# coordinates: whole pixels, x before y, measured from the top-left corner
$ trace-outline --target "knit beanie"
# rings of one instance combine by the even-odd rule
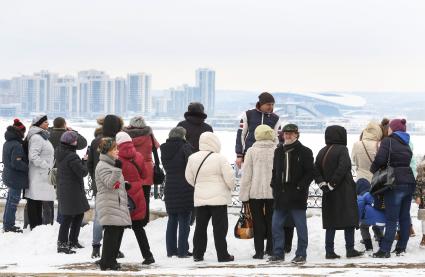
[[[132,142],[132,140],[130,136],[125,132],[121,131],[116,134],[116,143],[119,145],[126,142]]]
[[[37,126],[38,127],[44,122],[48,120],[48,119],[46,114],[41,114],[43,115],[39,115],[34,118],[33,117],[32,124],[33,126]]]
[[[170,130],[169,134],[169,138],[178,138],[185,139],[186,133],[186,129],[182,127],[178,126],[179,127],[174,127],[174,128]]]
[[[394,119],[390,121],[389,126],[393,132],[399,131],[406,132],[406,119]]]
[[[271,103],[275,103],[275,99],[274,98],[271,94],[267,92],[265,92],[261,93],[258,97],[259,99],[258,103],[260,106],[264,104]]]
[[[74,131],[67,131],[63,133],[60,139],[60,143],[61,142],[65,144],[72,145],[76,145],[77,143],[78,138],[78,134]]]
[[[131,118],[129,126],[131,128],[142,128],[146,127],[146,123],[143,117],[144,116],[136,116],[132,118]]]
[[[22,122],[18,119],[14,119],[14,122],[12,126],[22,134],[22,135],[25,134],[26,130],[26,128]]]
[[[255,133],[254,133],[256,141],[265,140],[275,140],[276,136],[275,132],[270,126],[263,124],[264,125],[260,125],[255,129]]]

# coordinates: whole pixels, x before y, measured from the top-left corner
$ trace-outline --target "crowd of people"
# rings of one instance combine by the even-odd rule
[[[227,250],[228,214],[227,207],[231,202],[231,193],[235,186],[235,174],[227,158],[220,153],[221,141],[205,121],[207,116],[201,103],[191,103],[181,122],[169,132],[168,139],[161,145],[142,116],[133,117],[127,127],[119,116],[107,115],[96,120],[99,126],[95,131],[93,140],[88,147],[86,139],[70,127],[62,117],[55,118],[50,129],[47,114],[34,117],[27,133],[24,125],[18,118],[6,129],[3,149],[3,182],[9,188],[3,219],[3,232],[23,232],[15,223],[16,210],[22,195],[26,200],[24,229],[28,224],[31,230],[42,224],[54,224],[54,200],[58,203],[56,220],[60,225],[57,243],[57,253],[73,254],[82,246],[78,239],[84,215],[90,208],[85,192],[84,178],[90,174],[95,202],[93,226],[92,258],[100,258],[97,262],[101,270],[120,270],[117,259],[125,256],[119,249],[126,227],[133,230],[146,266],[155,262],[145,229],[149,221],[149,206],[151,190],[156,172],[152,156],[160,148],[162,164],[166,174],[164,198],[168,219],[165,241],[167,257],[192,258],[196,262],[203,260],[207,245],[207,228],[211,219],[218,262],[229,262],[235,259]],[[325,145],[314,158],[312,149],[301,143],[299,127],[293,123],[282,124],[274,111],[274,98],[269,92],[260,93],[256,107],[243,114],[236,137],[236,166],[242,170],[239,198],[245,205],[249,205],[253,223],[255,259],[264,259],[267,255],[269,262],[285,261],[285,255],[291,251],[293,232],[297,232],[297,248],[292,263],[303,264],[307,261],[308,231],[306,211],[310,185],[314,179],[322,191],[322,219],[325,232],[325,259],[341,258],[333,249],[336,230],[344,230],[346,258],[361,257],[365,252],[355,249],[355,230],[359,228],[366,251],[373,251],[373,239],[369,232],[371,226],[379,248],[372,256],[376,258],[390,258],[394,239],[398,240],[393,252],[398,255],[405,253],[412,227],[410,208],[413,199],[419,206],[418,218],[425,233],[425,159],[416,166],[409,134],[406,129],[406,119],[385,119],[380,123],[370,122],[362,132],[359,141],[354,143],[350,159],[346,128],[336,125],[327,127],[325,133]],[[377,193],[370,192],[374,173],[386,167],[394,168],[394,185]],[[189,249],[189,233],[194,221],[193,249]],[[87,147],[86,153],[81,159],[76,152]],[[425,234],[420,245],[425,247]],[[353,177],[352,166],[357,174]],[[52,183],[52,173],[56,181]]]

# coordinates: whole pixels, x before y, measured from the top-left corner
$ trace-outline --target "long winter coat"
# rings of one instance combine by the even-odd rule
[[[417,173],[416,182],[417,184],[415,193],[415,197],[421,199],[420,208],[423,209],[425,208],[425,159],[423,159],[419,164],[417,167]]]
[[[251,148],[246,153],[243,165],[243,172],[240,185],[239,197],[241,201],[247,201],[250,199],[273,199],[272,189],[270,185],[272,180],[273,160],[275,150],[277,145],[276,142],[269,140],[260,140],[255,142]]]
[[[411,149],[409,145],[410,137],[408,133],[404,132],[397,132],[399,131],[393,133],[389,136],[383,139],[381,143],[377,154],[371,166],[370,170],[373,174],[376,171],[381,168],[386,167],[390,150],[390,140],[391,142],[391,148],[390,165],[394,167],[395,179],[396,184],[408,184],[415,185],[415,178],[412,171],[410,165],[412,157],[412,153]]]
[[[194,203],[194,189],[186,180],[185,175],[185,171],[189,156],[193,153],[194,149],[190,144],[183,139],[179,138],[169,138],[165,143],[160,146],[161,152],[161,160],[165,170],[167,178],[166,178],[164,195],[165,197],[165,205],[168,213],[180,213],[193,211]]]
[[[73,146],[62,143],[56,148],[55,153],[57,169],[57,187],[58,209],[60,214],[67,215],[77,215],[83,213],[90,209],[86,196],[84,186],[84,177],[86,177],[88,173],[86,161],[80,159],[76,152],[76,146]]]
[[[347,144],[347,137],[346,130],[340,126],[329,126],[325,132],[326,147],[322,148],[319,152],[316,158],[314,170],[314,179],[316,183],[327,182],[332,186],[334,186],[334,190],[323,194],[322,205],[322,213],[323,229],[331,228],[338,229],[357,227],[359,222],[357,202],[356,187],[351,171],[351,162],[346,144]],[[329,152],[323,166],[322,165],[324,156],[326,152],[331,147]]]
[[[127,202],[127,193],[125,189],[124,177],[123,177],[121,169],[114,166],[115,162],[112,158],[104,154],[100,154],[98,163],[95,172],[97,189],[96,204],[96,211],[99,216],[99,223],[104,226],[110,225],[117,226],[131,226],[132,224]]]
[[[2,159],[4,166],[2,176],[3,183],[8,187],[16,189],[25,189],[29,187],[28,174],[29,169],[28,164],[28,160],[27,156],[24,151],[22,144],[23,141],[17,130],[12,126],[8,126],[5,135],[5,139],[6,141],[3,146]]]
[[[27,138],[29,142],[28,147],[29,171],[29,189],[25,191],[25,197],[33,200],[52,201],[56,200],[56,193],[54,188],[48,181],[48,172],[53,167],[54,157],[54,150],[52,145],[48,139],[49,135],[48,131],[36,126],[31,126],[28,132]]]
[[[231,192],[235,185],[235,181],[232,168],[225,156],[220,153],[221,145],[217,136],[210,132],[205,132],[200,137],[199,146],[200,144],[200,151],[191,155],[189,158],[185,173],[186,179],[190,185],[194,186],[194,207],[205,206],[227,205],[231,203]],[[201,163],[210,152],[213,152],[205,161],[200,170],[195,185],[195,177]]]
[[[363,178],[371,182],[373,174],[370,171],[370,167],[375,157],[378,150],[378,145],[382,137],[382,130],[377,123],[370,122],[363,132],[361,141],[358,141],[353,144],[352,153],[351,155],[353,163],[356,169],[357,176],[357,180]]]
[[[199,139],[201,134],[205,132],[213,132],[213,129],[209,124],[205,123],[205,119],[203,116],[186,112],[185,115],[185,120],[178,123],[177,126],[180,126],[186,129],[186,140],[192,145],[195,150],[195,152],[199,151]]]
[[[274,153],[271,187],[273,188],[274,206],[277,209],[281,209],[285,210],[292,209],[307,209],[307,202],[309,190],[309,187],[313,179],[313,154],[311,150],[303,145],[297,139],[297,141],[289,145],[280,144]]]
[[[152,142],[152,138],[153,136],[154,143],[156,148],[159,148],[159,144],[153,135],[152,130],[149,126],[142,128],[124,128],[123,131],[129,134],[133,141],[134,146],[139,153],[143,156],[146,169],[146,176],[143,178],[142,183],[143,185],[147,185],[149,186],[153,184],[153,168],[154,164],[152,158],[152,151],[153,147]]]
[[[145,165],[144,160],[142,155],[136,151],[132,142],[121,143],[118,147],[119,151],[119,158],[122,162],[122,173],[124,177],[124,180],[131,184],[131,188],[127,192],[130,196],[136,205],[136,207],[131,213],[131,219],[135,221],[144,219],[146,215],[146,203],[142,186],[142,182],[145,177],[147,171]]]

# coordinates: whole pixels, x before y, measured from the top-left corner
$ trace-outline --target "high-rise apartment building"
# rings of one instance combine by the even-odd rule
[[[127,111],[131,113],[150,113],[152,104],[151,95],[151,76],[144,73],[136,73],[132,74],[127,74]]]
[[[199,89],[200,97],[200,102],[204,105],[206,113],[213,115],[215,110],[215,71],[207,68],[201,68],[196,70],[196,85]]]
[[[78,86],[80,94],[80,110],[82,114],[89,115],[94,115],[105,114],[107,111],[107,106],[108,100],[107,96],[108,82],[109,78],[103,71],[91,70],[86,71],[80,71],[78,74]]]

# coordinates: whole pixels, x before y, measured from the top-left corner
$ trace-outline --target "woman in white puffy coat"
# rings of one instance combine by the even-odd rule
[[[227,205],[231,203],[231,192],[235,185],[235,182],[232,168],[227,159],[224,155],[220,154],[221,144],[217,136],[210,132],[205,132],[200,136],[199,145],[200,151],[190,156],[186,167],[185,175],[186,179],[190,185],[194,186],[194,205],[196,209],[196,225],[193,240],[193,255],[194,261],[202,261],[207,245],[207,228],[211,217],[212,219],[214,238],[218,261],[223,262],[233,261],[234,257],[228,253],[226,238],[228,227]]]

